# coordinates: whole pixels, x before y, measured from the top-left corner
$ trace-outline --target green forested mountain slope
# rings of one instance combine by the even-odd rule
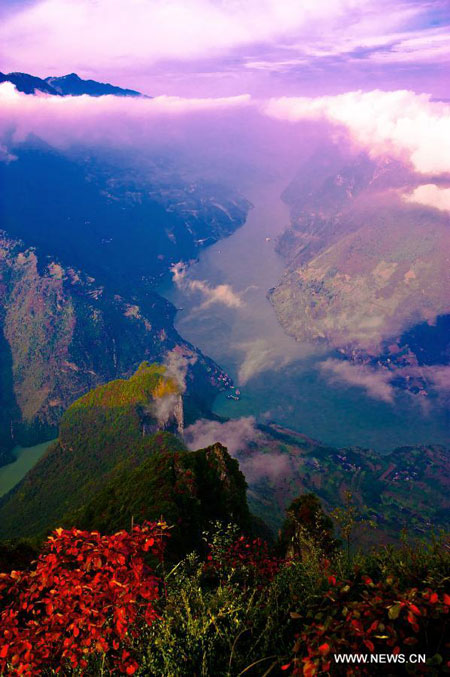
[[[97,491],[104,485],[108,477],[118,466],[134,466],[156,451],[184,449],[184,445],[175,437],[163,433],[157,436],[143,434],[143,426],[154,424],[154,428],[148,427],[148,433],[156,432],[158,426],[156,409],[151,409],[158,398],[161,402],[170,396],[168,406],[175,408],[178,398],[178,387],[174,380],[167,376],[165,367],[143,363],[136,373],[128,380],[120,379],[99,387],[78,400],[69,408],[62,418],[59,438],[38,463],[15,489],[3,498],[0,504],[0,535],[32,535],[57,523],[67,511],[80,507]],[[173,418],[172,425],[177,426]]]
[[[183,426],[183,404],[180,385],[167,367],[144,362],[132,377],[113,381],[98,387],[77,400],[62,417],[59,438],[21,483],[0,502],[0,537],[38,536],[50,528],[63,523],[101,529],[109,532],[129,526],[131,520],[156,519],[161,515],[179,529],[174,541],[180,547],[199,538],[202,530],[212,520],[220,519],[248,525],[250,520],[246,499],[246,483],[237,463],[220,444],[195,452],[187,451],[179,436]]]

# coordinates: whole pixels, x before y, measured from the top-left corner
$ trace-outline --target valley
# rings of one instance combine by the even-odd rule
[[[394,538],[400,521],[422,536],[431,524],[445,525],[449,427],[446,379],[449,345],[446,336],[449,282],[445,256],[449,246],[447,217],[436,210],[410,203],[403,197],[421,182],[410,167],[388,157],[377,159],[325,142],[303,159],[294,178],[293,161],[248,174],[244,197],[230,181],[207,180],[207,163],[196,169],[188,153],[126,151],[114,148],[74,146],[61,151],[32,136],[10,146],[15,160],[0,164],[0,179],[9,198],[1,202],[0,294],[2,407],[0,462],[5,464],[5,495],[0,503],[7,535],[21,521],[29,535],[96,500],[90,479],[78,504],[74,493],[87,467],[107,485],[125,464],[130,469],[156,453],[151,439],[160,429],[175,435],[174,450],[185,450],[183,441],[209,421],[215,434],[206,444],[222,443],[221,426],[235,426],[230,452],[240,462],[249,483],[249,500],[255,515],[277,531],[289,499],[314,490],[330,512],[350,489],[369,518],[374,519],[385,538]],[[142,361],[178,373],[163,415],[154,422],[154,406],[124,384],[135,382]],[[68,76],[37,81],[23,74],[13,74],[22,89],[56,97],[82,94],[87,87],[95,97],[111,86]],[[122,388],[133,393],[128,413],[114,405],[114,413],[92,404],[99,393],[114,399]],[[65,456],[81,443],[65,442],[67,425],[73,418],[76,432],[88,427],[92,440],[80,446],[78,459]],[[118,434],[129,451],[118,454],[114,437]],[[38,444],[55,437],[59,428],[59,440],[45,450]],[[238,438],[244,426],[251,427],[253,436]],[[144,439],[126,423],[130,414]],[[28,454],[13,451],[16,444],[32,448]],[[121,90],[117,96],[138,96],[131,90]],[[68,476],[60,476],[62,457]],[[438,497],[431,509],[431,490]],[[62,497],[69,486],[72,498]]]
[[[238,454],[240,465],[249,480],[249,504],[253,512],[264,520],[276,532],[282,521],[286,504],[297,496],[311,492],[316,493],[329,513],[343,503],[346,491],[352,492],[353,498],[367,524],[360,537],[366,543],[397,541],[402,530],[411,536],[427,538],[441,529],[446,531],[450,528],[449,511],[450,468],[448,448],[436,445],[397,448],[387,455],[356,447],[338,449],[323,445],[291,430],[273,424],[269,426],[261,426],[261,439],[256,439],[256,446],[249,445]]]
[[[174,322],[181,334],[224,367],[241,391],[239,401],[228,399],[226,391],[215,399],[214,413],[227,417],[254,416],[261,423],[274,422],[296,430],[332,446],[364,446],[385,453],[399,446],[421,444],[448,444],[450,429],[447,401],[431,392],[427,398],[413,397],[404,387],[385,388],[383,367],[377,372],[368,357],[364,372],[342,372],[343,356],[335,347],[314,340],[314,336],[305,332],[297,341],[282,330],[266,292],[281,283],[281,294],[288,283],[290,272],[285,275],[285,261],[274,249],[286,240],[284,233],[290,219],[289,210],[280,198],[291,177],[283,176],[268,181],[248,194],[254,208],[250,211],[245,225],[228,238],[205,250],[186,272],[185,278],[163,286],[159,290],[180,309]],[[198,285],[199,280],[211,290],[227,284],[238,301],[233,304],[219,299],[205,304],[205,294]],[[289,309],[298,322],[306,318],[293,303]],[[399,362],[403,353],[399,352],[397,358]]]

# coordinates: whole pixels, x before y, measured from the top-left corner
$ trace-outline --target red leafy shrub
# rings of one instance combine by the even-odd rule
[[[294,647],[294,659],[283,667],[292,674],[308,677],[324,673],[351,675],[355,674],[368,675],[373,674],[374,665],[345,665],[334,663],[333,654],[363,654],[374,653],[393,654],[424,653],[435,664],[446,663],[450,647],[449,641],[450,597],[443,589],[433,590],[428,587],[401,590],[392,578],[374,584],[370,577],[356,575],[353,580],[340,581],[334,576],[328,577],[329,589],[303,622]],[[422,664],[417,666],[417,675],[421,670],[426,674],[431,668]],[[300,618],[300,613],[291,616]]]
[[[167,534],[167,526],[163,523],[146,523],[134,528],[131,533],[122,531],[110,536],[103,536],[96,532],[57,529],[49,538],[33,569],[29,571],[13,571],[9,574],[0,574],[0,673],[33,677],[42,673],[45,669],[54,668],[56,672],[64,672],[64,666],[79,669],[82,675],[91,661],[101,661],[110,674],[121,673],[132,675],[138,666],[133,656],[133,642],[142,628],[152,623],[157,616],[153,605],[159,596],[159,581],[145,562],[147,555],[162,558]]]

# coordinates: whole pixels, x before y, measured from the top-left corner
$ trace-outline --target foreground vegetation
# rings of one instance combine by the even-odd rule
[[[334,653],[426,654],[427,665],[382,666],[384,674],[442,674],[450,671],[449,595],[450,554],[444,537],[425,543],[409,543],[405,538],[400,546],[379,546],[366,554],[342,546],[334,537],[332,523],[313,494],[293,501],[278,542],[270,545],[259,538],[247,537],[233,524],[215,523],[195,550],[175,562],[167,547],[172,531],[163,521],[148,523],[109,536],[73,528],[56,530],[45,542],[36,560],[21,570],[0,574],[0,670],[2,675],[87,675],[128,674],[172,677],[262,675],[377,674],[374,665],[348,666],[335,663]],[[347,504],[337,515],[344,540],[354,521],[354,508]]]
[[[363,469],[359,453],[320,448],[312,441],[282,429],[271,430],[243,455],[243,464],[294,454],[281,487],[270,487],[266,479],[250,491],[257,517],[248,507],[246,479],[237,462],[220,443],[189,452],[180,438],[158,427],[163,403],[165,419],[178,430],[181,420],[179,387],[164,366],[143,363],[131,378],[113,381],[81,397],[63,414],[58,441],[16,488],[0,501],[0,536],[27,538],[21,541],[0,541],[0,611],[0,677],[131,675],[155,677],[245,677],[375,674],[378,666],[385,675],[449,673],[450,550],[444,537],[419,541],[426,523],[446,524],[447,461],[443,450],[415,452],[404,469],[398,458],[410,459],[407,450],[392,463],[369,453]],[[393,500],[401,473],[416,479],[415,488],[401,487],[414,512],[393,510],[385,520],[383,495]],[[406,663],[382,665],[338,663],[335,654],[401,656]],[[409,517],[411,539],[398,540],[402,522],[396,521],[396,545],[386,545],[397,514]],[[427,511],[418,530],[412,514],[422,511],[419,488],[427,505],[432,503],[431,487],[441,519]],[[291,504],[276,540],[282,504],[300,493]],[[407,663],[411,654],[426,654],[427,664]],[[366,508],[364,499],[373,495],[377,510]]]

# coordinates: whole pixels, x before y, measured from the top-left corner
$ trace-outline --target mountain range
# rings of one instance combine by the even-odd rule
[[[167,154],[144,159],[137,153],[83,147],[57,150],[36,137],[11,142],[12,159],[0,163],[0,464],[10,462],[15,444],[30,445],[60,435],[44,457],[12,491],[0,500],[1,536],[35,535],[66,519],[94,528],[119,529],[138,512],[153,518],[164,502],[159,485],[173,501],[166,511],[176,521],[184,511],[227,487],[240,497],[245,488],[235,462],[221,446],[190,456],[183,440],[183,427],[202,417],[214,418],[210,410],[216,394],[232,385],[231,379],[221,368],[178,334],[173,325],[176,310],[158,290],[177,264],[195,259],[201,249],[231,234],[245,222],[251,203],[233,189],[195,177]],[[428,394],[429,382],[449,364],[450,281],[446,254],[450,246],[447,214],[405,199],[421,182],[434,182],[434,176],[420,177],[399,160],[338,153],[335,148],[311,158],[282,196],[291,209],[291,224],[276,244],[286,261],[285,275],[269,295],[283,329],[298,340],[326,344],[341,360],[382,372],[385,384],[395,383],[413,393]],[[275,532],[279,528],[288,499],[313,490],[329,510],[337,506],[346,490],[351,490],[370,518],[376,520],[385,536],[395,539],[401,523],[423,536],[431,525],[448,527],[449,451],[435,445],[401,448],[384,457],[362,448],[332,448],[276,425],[259,426],[251,444],[242,444],[235,454],[248,479],[250,509]],[[138,93],[70,76],[40,80],[24,74],[1,76],[28,94],[134,96]],[[190,495],[188,503],[178,502],[179,481]],[[202,507],[210,519],[221,514]],[[142,493],[133,497],[133,487],[142,486]]]
[[[0,83],[5,82],[11,82],[16,87],[18,91],[29,94],[43,93],[58,96],[76,96],[87,95],[96,97],[100,96],[109,95],[129,97],[140,97],[144,96],[140,92],[130,89],[125,89],[106,83],[102,83],[92,80],[86,80],[81,78],[75,73],[68,74],[63,76],[50,76],[43,79],[26,73],[16,72],[6,74],[0,73]]]

